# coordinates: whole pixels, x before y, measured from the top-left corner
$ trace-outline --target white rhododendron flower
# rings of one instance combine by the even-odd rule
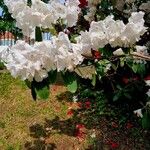
[[[137,116],[142,118],[143,117],[142,110],[143,109],[138,109],[134,111],[134,114],[138,115]]]
[[[129,47],[134,45],[146,31],[146,27],[144,27],[144,18],[143,20],[144,12],[134,12],[129,19],[129,23],[125,24],[119,20],[115,21],[112,16],[107,16],[104,20],[96,22],[92,21],[90,26],[89,31],[81,31],[79,36],[76,39],[76,43],[71,43],[68,37],[68,35],[63,32],[59,32],[58,36],[53,36],[50,41],[37,42],[33,45],[29,45],[23,41],[19,41],[7,51],[1,50],[0,53],[0,58],[6,62],[6,67],[11,73],[14,77],[21,77],[23,81],[27,79],[31,81],[34,79],[39,82],[48,76],[48,72],[52,70],[62,71],[67,69],[73,71],[75,67],[83,62],[82,54],[87,52],[91,52],[91,49],[97,50],[97,49],[105,47],[105,45],[109,44],[113,47]],[[78,19],[78,15],[81,11],[78,5],[80,4],[78,0],[66,0],[64,4],[57,0],[52,0],[47,4],[39,0],[32,0],[32,4],[31,7],[27,6],[27,0],[4,0],[10,11],[17,22],[17,26],[22,29],[24,35],[27,35],[29,38],[35,31],[35,27],[37,26],[46,28],[50,28],[52,24],[56,23],[58,19],[62,19],[67,26],[70,27],[76,25]],[[88,0],[89,4],[95,5],[100,1],[89,1]],[[112,67],[109,63],[105,69],[105,73]],[[141,50],[144,47],[136,47],[137,51]],[[113,54],[123,52],[119,49]]]
[[[137,45],[135,46],[136,52],[137,52],[143,55],[148,55],[147,47],[145,46],[141,46]],[[138,58],[138,59],[135,58],[134,62],[138,63],[142,63],[146,64],[147,62],[144,60]]]
[[[147,48],[146,46],[142,46],[136,45],[135,48],[137,52],[143,54],[144,55],[148,55]]]
[[[84,16],[85,20],[89,21],[90,22],[95,19],[94,18],[96,11],[96,7],[93,7],[93,6],[89,8],[89,13],[88,11],[87,15]]]
[[[9,54],[9,50],[8,46],[0,46],[0,60],[5,62],[6,60],[7,62],[7,58],[5,61],[6,56],[10,55]]]
[[[94,49],[98,49],[99,47],[103,47],[108,43],[107,41],[107,37],[105,33],[106,29],[105,25],[103,21],[99,21],[99,22],[92,21],[91,26],[89,30],[90,35],[91,39],[92,47]]]
[[[147,94],[148,97],[150,97],[150,89],[149,89],[146,94]]]
[[[60,32],[58,36],[59,37],[53,40],[52,38],[52,40],[54,43],[55,51],[57,51],[57,55],[55,56],[57,69],[59,71],[65,70],[63,69],[73,70],[75,66],[79,64],[83,61],[83,57],[81,55],[81,50],[80,46],[76,45],[77,44],[72,44],[69,40],[68,36],[62,32]]]
[[[90,7],[94,5],[94,6],[98,6],[96,5],[102,1],[100,0],[87,0],[88,2],[88,6]]]
[[[77,44],[80,45],[81,45],[81,50],[82,48],[83,53],[89,51],[91,51],[92,46],[91,37],[89,36],[91,36],[89,32],[86,31],[86,32],[81,31],[80,34],[80,36],[76,37]]]
[[[150,86],[150,80],[145,80],[146,85],[149,86]]]
[[[78,19],[78,15],[80,12],[80,8],[77,6],[81,3],[77,0],[66,0],[66,5],[67,9],[66,10],[67,12],[66,17],[67,25],[70,27],[74,26],[75,25],[76,25]]]
[[[57,71],[61,71],[67,69],[71,71],[73,70],[75,66],[83,62],[83,58],[81,54],[81,49],[80,45],[78,45],[71,43],[69,39],[67,34],[60,32],[58,36],[59,37],[52,37],[52,40],[50,41],[37,42],[32,46],[28,44],[23,41],[17,41],[16,45],[12,46],[12,48],[8,51],[10,52],[4,51],[7,48],[3,48],[0,52],[0,57],[4,60],[6,61],[6,65],[7,69],[11,72],[12,76],[17,77],[21,77],[22,81],[27,79],[32,82],[33,78],[38,82],[42,81],[42,80],[48,76],[49,71],[57,69]]]
[[[121,48],[118,49],[113,52],[114,55],[119,56],[124,55],[125,54]]]
[[[107,44],[109,44],[113,47],[132,47],[136,42],[140,40],[140,36],[144,34],[145,33],[147,28],[145,27],[144,26],[144,18],[143,20],[144,13],[142,12],[138,12],[136,13],[132,13],[131,17],[129,19],[129,23],[128,23],[125,25],[122,21],[118,20],[116,22],[113,18],[113,16],[109,16],[107,17],[102,21],[97,21],[99,22],[92,21],[90,27],[89,31],[83,32],[81,32],[81,35],[77,38],[77,43],[82,45],[82,49],[83,51],[88,50],[92,49],[91,48],[95,49],[102,48]]]
[[[4,1],[8,8],[10,13],[12,13],[12,17],[13,17],[16,19],[17,23],[16,25],[21,29],[22,29],[23,34],[30,37],[31,33],[34,32],[35,27],[37,26],[46,28],[50,28],[54,22],[54,25],[59,18],[60,18],[64,20],[64,24],[66,21],[66,25],[70,27],[76,25],[76,23],[78,19],[78,15],[80,12],[80,8],[77,6],[80,4],[78,0],[73,0],[75,1],[69,0],[68,0],[64,3],[66,4],[59,3],[61,2],[57,0],[53,0],[48,3],[45,3],[40,0],[32,0],[32,4],[31,7],[27,6],[27,0],[4,0]]]
[[[97,4],[98,4],[102,1],[100,0],[87,0],[88,4],[88,6],[87,6],[89,10],[88,9],[87,15],[84,16],[85,20],[89,21],[90,22],[95,19],[94,18],[96,12],[96,8]]]

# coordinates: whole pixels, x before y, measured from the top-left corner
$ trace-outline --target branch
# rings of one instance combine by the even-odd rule
[[[131,55],[132,55],[134,59],[140,59],[148,61],[150,61],[150,55],[143,55],[140,53],[136,52],[132,52]]]

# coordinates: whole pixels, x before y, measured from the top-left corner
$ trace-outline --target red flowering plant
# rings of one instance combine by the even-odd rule
[[[87,6],[88,5],[88,1],[86,0],[79,0],[80,4],[79,5],[80,8],[83,8]]]

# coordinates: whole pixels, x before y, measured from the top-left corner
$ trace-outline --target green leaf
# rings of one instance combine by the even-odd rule
[[[45,86],[37,87],[36,86],[35,91],[36,93],[38,98],[43,99],[48,99],[49,95],[49,88],[46,84]]]
[[[42,41],[42,35],[41,28],[40,27],[36,27],[35,32],[35,41],[39,41],[38,42]]]
[[[67,87],[70,92],[75,93],[77,90],[78,85],[77,84],[77,80],[75,75],[74,74],[67,71],[62,73],[62,77],[64,81],[64,83]]]
[[[116,87],[121,91],[122,89],[122,87],[118,84]]]
[[[57,70],[51,70],[48,74],[48,80],[50,84],[54,84],[56,82],[57,74]]]
[[[49,84],[47,79],[45,79],[41,82],[38,82],[34,81],[36,80],[32,81],[31,86],[31,91],[33,99],[36,100],[36,98],[43,99],[48,99],[50,93],[49,90]]]
[[[137,73],[139,73],[142,77],[144,75],[146,71],[145,64],[144,63],[140,63],[138,66],[138,68]]]
[[[102,53],[104,57],[108,58],[112,56],[113,55],[113,51],[112,51],[110,46],[108,45],[106,45],[105,48],[99,48],[98,51]]]
[[[115,94],[113,98],[113,100],[114,102],[118,100],[119,100],[119,99],[121,95],[121,93],[119,92]]]
[[[142,122],[142,127],[145,129],[150,129],[150,113],[149,115],[146,111],[143,115]]]
[[[71,36],[70,41],[74,43],[76,42],[75,38],[78,37],[78,34],[75,34]]]
[[[36,102],[37,96],[37,95],[35,91],[34,81],[32,81],[31,84],[31,93],[33,100],[35,100]]]
[[[143,63],[135,63],[133,64],[132,65],[132,69],[134,73],[137,73],[141,75],[142,77],[144,75],[146,71],[145,64]]]
[[[56,29],[52,27],[52,28],[49,29],[49,32],[53,35],[57,35],[57,33]]]
[[[92,77],[92,82],[91,82],[94,87],[96,84],[96,74],[93,74]]]
[[[75,79],[74,81],[67,85],[68,90],[72,93],[75,93],[77,90],[77,81]]]
[[[132,69],[134,73],[137,73],[138,69],[138,65],[137,64],[133,64]]]
[[[130,59],[126,59],[126,63],[130,69],[131,67],[132,69],[133,63],[134,62]]]
[[[32,4],[32,1],[31,0],[27,0],[27,4],[30,8]]]
[[[124,96],[129,99],[132,99],[132,96],[128,93],[124,93]]]
[[[27,87],[31,89],[31,82],[29,80],[25,80],[25,85],[26,83]]]
[[[118,64],[116,65],[112,63],[111,64],[112,68],[116,71],[118,67]]]
[[[120,66],[123,67],[124,67],[125,62],[125,58],[120,58]]]

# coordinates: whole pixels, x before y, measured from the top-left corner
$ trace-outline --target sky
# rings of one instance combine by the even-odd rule
[[[61,2],[65,2],[65,0],[60,0]]]
[[[0,6],[0,16],[2,16],[2,8]]]

